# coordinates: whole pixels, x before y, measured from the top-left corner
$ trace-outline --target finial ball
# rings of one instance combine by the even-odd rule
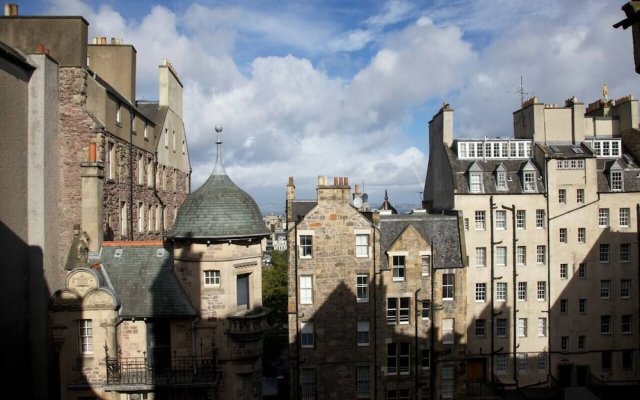
[[[215,131],[219,133],[222,132],[223,128],[222,125],[218,124],[216,124],[215,127]]]

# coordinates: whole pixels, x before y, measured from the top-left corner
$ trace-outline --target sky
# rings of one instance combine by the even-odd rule
[[[512,137],[512,113],[519,108],[522,90],[525,99],[535,96],[542,102],[560,104],[574,96],[588,105],[602,96],[602,85],[606,82],[610,98],[639,94],[640,77],[634,71],[631,31],[611,27],[624,17],[621,0],[548,0],[524,1],[502,0],[198,0],[46,0],[17,1],[21,15],[82,15],[90,23],[89,36],[119,37],[137,49],[137,98],[149,100],[158,99],[158,65],[166,57],[176,69],[184,86],[184,115],[192,170],[192,190],[197,189],[211,173],[215,160],[214,125],[223,125],[223,159],[229,177],[255,198],[264,213],[283,211],[288,177],[294,176],[297,198],[314,199],[317,176],[348,176],[350,184],[361,183],[373,208],[381,204],[386,189],[392,204],[408,208],[420,206],[429,153],[427,124],[445,102],[454,109],[454,137]]]

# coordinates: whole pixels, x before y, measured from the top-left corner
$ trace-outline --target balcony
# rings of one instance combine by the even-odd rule
[[[129,358],[106,358],[106,367],[107,371],[106,390],[151,390],[158,387],[180,387],[203,388],[215,386],[217,378],[215,354],[211,356],[172,356],[164,362],[151,362],[147,357]]]
[[[228,317],[229,325],[227,333],[235,342],[247,342],[258,341],[262,339],[266,330],[268,329],[269,325],[267,321],[267,316],[270,311],[266,308],[261,308],[245,311]]]

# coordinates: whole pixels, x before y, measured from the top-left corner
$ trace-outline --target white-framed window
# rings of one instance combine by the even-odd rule
[[[144,123],[144,131],[143,136],[144,134],[144,139],[148,139],[149,137],[148,131],[149,131],[148,123],[146,120]]]
[[[609,280],[601,280],[600,289],[600,297],[603,299],[610,299],[611,295],[611,281]]]
[[[526,229],[526,210],[516,210],[516,228],[519,229]]]
[[[578,228],[578,243],[586,243],[586,228]]]
[[[368,274],[362,273],[358,273],[356,277],[357,282],[356,283],[357,302],[369,302],[369,280]]]
[[[579,205],[580,204],[584,203],[584,189],[577,189],[576,194],[576,201]]]
[[[507,297],[507,283],[505,282],[497,282],[496,285],[496,300],[499,301],[506,301]]]
[[[486,283],[476,283],[475,294],[476,303],[477,302],[485,302],[486,300]]]
[[[485,211],[475,211],[475,230],[485,230],[486,228],[486,224]]]
[[[545,264],[546,260],[546,246],[544,245],[537,245],[536,250],[536,263],[539,264]]]
[[[107,141],[106,160],[105,164],[105,169],[107,172],[107,179],[112,180],[116,179],[116,164],[117,156],[116,158],[117,151],[117,147],[115,143],[111,141]]]
[[[128,234],[128,206],[127,202],[123,201],[120,201],[120,221],[121,235],[123,236],[127,236]]]
[[[586,348],[586,337],[585,335],[582,335],[578,336],[578,349],[581,350],[585,350]]]
[[[526,353],[516,353],[518,371],[526,371],[528,368],[528,354]]]
[[[537,333],[539,337],[546,337],[547,335],[547,319],[543,317],[539,317],[537,321]]]
[[[146,158],[144,157],[142,153],[138,153],[137,160],[138,185],[139,183],[140,185],[144,184],[145,178],[145,162]]]
[[[364,258],[369,257],[369,235],[367,234],[356,234],[356,257],[360,258]]]
[[[527,192],[535,192],[536,190],[536,173],[533,171],[524,171],[523,173],[523,177],[524,191]]]
[[[567,243],[567,228],[559,228],[559,242],[563,243]]]
[[[613,191],[622,191],[623,189],[623,176],[622,171],[617,170],[615,171],[610,171],[610,175],[611,189]]]
[[[391,255],[392,261],[393,281],[399,282],[405,280],[405,255]]]
[[[629,279],[622,279],[620,289],[621,287],[621,293],[620,291],[621,298],[630,298],[631,290],[631,280]]]
[[[410,372],[410,344],[407,342],[403,342],[399,343],[387,343],[387,375],[408,375]]]
[[[584,160],[582,159],[572,159],[568,160],[557,160],[557,169],[584,169]]]
[[[313,277],[310,275],[300,275],[300,304],[313,304]]]
[[[431,315],[431,302],[428,300],[423,300],[422,302],[422,306],[421,315],[423,320],[429,319]]]
[[[600,326],[601,324],[600,330],[602,335],[610,335],[611,333],[611,316],[609,315],[601,315],[600,320]]]
[[[580,298],[579,301],[579,313],[584,314],[587,312],[587,299],[585,298]]]
[[[369,399],[370,395],[370,377],[369,366],[358,366],[356,371],[357,387],[357,399]]]
[[[421,264],[421,275],[424,276],[429,276],[430,274],[431,267],[432,263],[431,254],[428,252],[420,252]]]
[[[545,210],[543,209],[537,209],[536,212],[536,228],[540,229],[544,229],[545,223]]]
[[[599,246],[599,261],[602,263],[609,263],[610,255],[609,257],[610,249],[610,245],[607,243],[601,243]]]
[[[298,231],[298,250],[299,258],[304,259],[312,258],[313,252],[313,231]]]
[[[357,321],[357,346],[368,346],[370,343],[370,321],[366,320]]]
[[[621,139],[612,139],[607,140],[599,139],[593,139],[587,142],[592,146],[594,154],[598,157],[611,157],[616,158],[621,156]]]
[[[204,285],[206,286],[210,286],[219,287],[221,283],[221,278],[220,271],[218,270],[205,270],[204,273]]]
[[[568,264],[564,263],[563,262],[560,266],[559,272],[560,274],[560,279],[568,279]]]
[[[507,230],[506,211],[504,210],[496,210],[495,215],[496,220],[495,221],[495,228],[498,230]]]
[[[507,370],[507,355],[505,354],[497,354],[496,357],[496,372],[499,374],[506,374]]]
[[[480,337],[484,337],[486,333],[486,320],[484,319],[476,319],[475,322],[475,336]]]
[[[443,344],[454,344],[455,339],[454,328],[454,318],[443,318],[442,321],[442,334],[443,332],[442,341]]]
[[[92,320],[88,319],[80,319],[79,322],[79,345],[81,354],[86,355],[93,354],[93,341]]]
[[[587,264],[585,263],[580,263],[578,269],[578,277],[582,279],[586,278],[587,276]]]
[[[410,324],[410,297],[403,297],[397,298],[393,297],[389,297],[387,300],[387,324]]]
[[[522,265],[526,265],[526,246],[517,246],[516,251],[516,260],[517,264]]]
[[[537,284],[537,299],[538,301],[542,301],[546,300],[546,281],[538,281]]]
[[[566,189],[559,189],[558,192],[558,202],[561,203],[566,203]]]
[[[140,233],[144,232],[145,228],[145,215],[144,217],[145,211],[145,207],[143,203],[139,201],[138,206],[138,232]]]
[[[442,275],[443,282],[442,280],[442,300],[453,300],[455,293],[455,274],[446,273]]]
[[[598,218],[598,223],[599,227],[604,228],[608,227],[609,225],[609,209],[607,208],[601,208],[599,209]]]
[[[520,301],[526,301],[527,299],[527,282],[518,282],[517,285],[517,300]]]
[[[147,229],[150,233],[154,230],[155,226],[155,219],[154,206],[150,204],[149,206],[148,204],[147,215]]]
[[[507,265],[507,248],[504,246],[498,246],[494,249],[496,250],[495,257],[495,262],[497,266],[503,266]]]
[[[507,179],[506,172],[504,171],[500,171],[496,172],[496,186],[498,190],[507,190]]]
[[[315,343],[314,330],[314,326],[313,322],[301,322],[300,338],[301,348],[313,348]]]
[[[475,265],[478,267],[485,267],[486,265],[486,247],[476,247],[475,251],[476,257],[476,261]]]
[[[116,113],[115,117],[116,121],[117,124],[121,124],[121,110],[122,108],[120,102],[116,102]]]
[[[629,227],[630,215],[630,209],[628,208],[620,208],[619,211],[619,226],[622,227]]]
[[[311,368],[301,368],[301,396],[302,400],[316,400],[315,377],[315,369]]]
[[[505,318],[497,318],[496,321],[496,336],[499,337],[506,337],[507,335],[507,319]]]
[[[470,192],[475,193],[481,193],[483,192],[483,188],[482,175],[480,172],[470,172],[469,175],[469,182]]]
[[[630,243],[621,243],[620,246],[620,251],[619,256],[620,262],[625,263],[630,262]]]
[[[527,337],[527,319],[525,318],[518,318],[518,337]]]
[[[628,314],[626,314],[621,316],[621,330],[622,334],[630,334],[632,331],[632,326],[631,322],[632,318],[632,315]]]

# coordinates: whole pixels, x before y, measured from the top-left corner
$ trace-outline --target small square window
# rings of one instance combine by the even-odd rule
[[[576,199],[577,203],[581,204],[584,203],[584,189],[577,189],[576,195]]]
[[[545,221],[544,223],[545,217],[545,210],[543,209],[537,209],[536,212],[536,228],[541,229],[543,229],[545,225]]]
[[[559,189],[558,194],[558,202],[561,203],[566,203],[566,189]]]
[[[607,208],[601,208],[599,209],[598,218],[598,224],[600,228],[605,228],[609,226],[609,209]]]
[[[560,228],[559,231],[559,241],[562,243],[567,243],[567,228]]]
[[[219,287],[221,282],[220,277],[220,271],[218,270],[205,270],[204,273],[204,282],[205,286],[210,286]]]
[[[587,300],[586,298],[582,298],[580,299],[579,300],[579,313],[584,314],[587,312]]]
[[[486,320],[484,319],[476,319],[475,322],[475,336],[484,337],[485,335],[486,324]]]

